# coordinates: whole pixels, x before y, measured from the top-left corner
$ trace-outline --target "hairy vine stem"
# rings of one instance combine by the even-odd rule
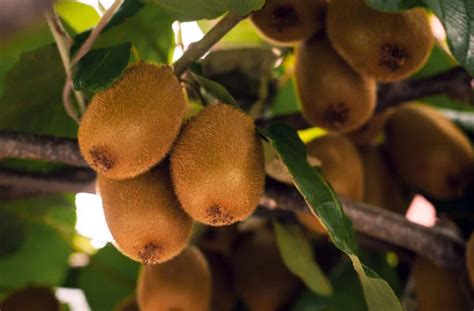
[[[35,174],[4,169],[0,170],[0,189],[21,189],[25,191],[45,193],[56,192],[95,192],[94,185],[95,174],[89,169],[83,168],[87,166],[82,158],[76,141],[70,139],[22,134],[7,132],[0,132],[0,157],[9,157],[39,160],[61,163],[79,167],[48,174]],[[354,227],[357,231],[386,242],[392,245],[404,248],[422,256],[428,256],[437,263],[443,266],[458,267],[463,264],[465,246],[463,241],[450,233],[437,228],[428,228],[410,222],[401,215],[360,202],[353,201],[341,198],[344,211],[352,221]],[[267,179],[265,193],[261,200],[260,205],[271,211],[284,210],[293,212],[304,210],[309,211],[303,198],[295,188]]]

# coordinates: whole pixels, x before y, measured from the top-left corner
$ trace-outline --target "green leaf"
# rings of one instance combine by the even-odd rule
[[[53,38],[46,23],[47,22],[42,22],[18,33],[4,41],[1,42],[0,53],[0,95],[3,93],[5,76],[8,71],[18,62],[22,53],[35,50],[47,44],[54,42]]]
[[[440,73],[448,70],[456,66],[456,63],[452,57],[446,53],[443,49],[439,44],[435,44],[432,50],[429,58],[426,64],[411,77],[415,79],[427,78]]]
[[[206,92],[212,93],[215,97],[224,103],[234,105],[232,106],[238,107],[238,105],[234,98],[232,97],[225,87],[224,87],[220,84],[216,82],[199,75],[195,74],[193,74],[194,76],[202,87],[204,88]]]
[[[54,6],[55,10],[60,17],[77,33],[85,31],[93,27],[97,24],[100,19],[100,17],[96,10],[91,6],[83,3],[72,0],[63,0],[55,3]]]
[[[452,53],[458,62],[474,77],[474,31],[473,27],[474,23],[474,2],[471,0],[365,0],[368,5],[378,10],[391,12],[403,10],[418,6],[426,7],[433,11],[441,21],[446,31],[449,45]]]
[[[151,4],[147,4],[135,14],[101,35],[94,46],[95,48],[115,46],[122,43],[131,42],[138,52],[141,60],[162,63],[169,63],[171,58],[174,47],[174,34],[171,26],[174,21],[169,12],[161,7]]]
[[[139,269],[139,264],[127,258],[120,253],[110,244],[100,250],[96,255],[92,257],[89,265],[80,272],[79,279],[79,286],[84,292],[92,310],[113,310],[113,307],[124,298],[134,293]]]
[[[290,271],[301,279],[306,285],[310,289],[315,293],[322,295],[331,295],[333,292],[332,286],[327,278],[321,270],[318,264],[314,259],[310,243],[305,237],[299,226],[295,225],[286,225],[274,221],[273,223],[280,254],[285,264]]]
[[[471,0],[423,0],[426,5],[439,17],[445,27],[451,52],[459,63],[474,77],[474,2]]]
[[[0,257],[16,252],[21,246],[25,240],[25,232],[23,224],[21,220],[13,213],[4,211],[3,209],[0,209]]]
[[[357,274],[354,270],[352,264],[348,260],[344,260],[338,263],[329,273],[330,280],[334,287],[335,293],[328,297],[314,294],[313,292],[307,291],[303,292],[291,308],[291,311],[339,311],[343,310],[360,311],[367,311],[367,307]]]
[[[377,274],[366,266],[361,263],[358,257],[354,255],[350,255],[354,268],[356,271],[362,284],[362,288],[364,293],[369,310],[402,310],[400,303],[393,291],[390,287],[387,282],[379,278]]]
[[[71,241],[74,234],[75,216],[75,211],[72,200],[66,200],[64,196],[50,196],[39,199],[30,199],[2,202],[2,210],[14,215],[24,229],[24,240],[16,251],[0,258],[0,286],[11,288],[22,287],[33,283],[48,286],[59,286],[66,275],[68,267],[68,258],[72,251],[71,246]]]
[[[104,48],[92,50],[84,56],[74,68],[73,79],[74,88],[77,90],[86,90],[95,93],[104,90],[110,86],[121,77],[128,64],[130,57],[131,44],[127,42],[123,44],[108,48]]]
[[[294,181],[297,188],[313,212],[319,215],[321,221],[327,229],[329,236],[337,248],[347,254],[352,261],[362,285],[369,311],[401,311],[402,307],[395,294],[387,283],[370,270],[364,270],[357,254],[355,236],[350,220],[344,213],[340,202],[331,187],[323,177],[319,170],[314,169],[308,164],[305,146],[296,133],[291,127],[283,124],[276,124],[269,127],[266,136],[287,168]],[[379,308],[382,303],[384,308]]]
[[[116,26],[120,25],[136,14],[139,11],[143,8],[143,4],[138,0],[125,0],[120,7],[106,26],[102,31],[102,33],[105,33]],[[73,52],[77,51],[81,44],[90,36],[91,30],[80,33],[74,39],[74,43],[71,49]]]
[[[213,19],[218,17],[228,11],[233,11],[243,16],[262,7],[265,1],[266,0],[145,0],[145,1],[159,4],[171,12],[175,18],[181,21],[192,21],[202,19]]]
[[[297,133],[291,127],[281,124],[277,124],[272,126],[268,129],[267,136],[276,151],[283,161],[294,181],[297,188],[311,208],[319,215],[322,222],[328,230],[330,236],[336,246],[343,251],[349,254],[356,254],[356,248],[355,235],[350,220],[344,213],[341,205],[334,192],[328,183],[323,177],[319,170],[312,168],[307,161],[306,149],[304,144],[300,139]]]
[[[66,113],[62,101],[62,91],[65,80],[65,73],[56,47],[52,45],[34,51],[23,54],[20,60],[7,74],[4,93],[0,100],[0,129],[8,129],[37,134],[51,135],[69,137],[76,137],[77,125]]]

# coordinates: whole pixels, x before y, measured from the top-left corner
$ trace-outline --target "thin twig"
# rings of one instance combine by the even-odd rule
[[[71,63],[69,55],[69,52],[73,42],[72,38],[67,33],[63,28],[61,22],[53,9],[52,12],[45,13],[45,16],[47,23],[56,43],[66,74],[65,87],[64,85],[62,96],[64,107],[68,115],[79,124],[79,114],[74,107],[69,95],[72,89],[71,76],[72,78],[71,67]],[[85,106],[85,101],[81,92],[74,92],[75,96],[80,107]]]
[[[89,52],[95,42],[102,31],[110,21],[116,11],[120,6],[124,0],[115,0],[111,7],[105,12],[98,23],[91,32],[89,36],[86,40],[82,45],[78,52],[76,53],[72,59],[71,64],[73,66],[84,56]]]
[[[241,20],[245,19],[245,16],[240,16],[234,13],[230,12],[225,16],[210,30],[209,30],[201,40],[192,44],[183,54],[181,58],[175,62],[174,67],[174,72],[178,77],[182,75],[189,67],[193,62],[197,60],[201,57],[207,52],[225,35],[238,24]]]
[[[73,90],[72,81],[72,69],[82,57],[88,53],[97,39],[101,32],[108,23],[117,9],[119,8],[123,0],[115,0],[111,7],[107,10],[81,47],[71,60],[69,59],[70,43],[68,47],[64,45],[61,33],[57,30],[62,28],[59,20],[56,15],[55,18],[51,17],[47,17],[48,23],[53,34],[57,43],[66,72],[66,79],[62,95],[63,103],[68,114],[79,124],[80,117],[86,110],[85,100],[81,92]],[[79,108],[80,113],[76,112],[71,101],[70,94],[71,90],[74,92]],[[66,33],[63,30],[62,33]]]

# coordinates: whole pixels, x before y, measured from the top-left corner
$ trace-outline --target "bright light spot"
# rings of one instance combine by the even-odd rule
[[[91,243],[94,247],[99,248],[104,247],[106,243],[112,241],[113,239],[106,223],[103,211],[101,198],[97,195],[85,193],[78,193],[75,200],[77,217],[76,230],[80,234],[91,239]]]
[[[189,46],[189,45],[202,39],[204,35],[202,31],[196,22],[175,22],[171,25],[174,32],[176,42],[182,44],[181,47],[178,43],[174,51],[173,60],[174,62],[181,57],[183,53],[183,46],[185,51]],[[181,27],[181,39],[179,32]]]
[[[421,195],[416,195],[410,205],[408,209],[406,214],[406,218],[410,221],[427,227],[433,227],[436,223],[436,211],[434,206],[427,200]]]
[[[100,9],[98,0],[78,0],[77,2],[83,3],[88,5],[94,8],[99,15],[102,15],[101,9]]]
[[[116,1],[114,0],[100,0],[100,2],[105,9],[107,9],[112,6],[112,4]]]
[[[446,38],[446,33],[444,28],[442,24],[438,18],[434,15],[431,15],[430,22],[432,31],[435,38],[440,41],[444,41]]]
[[[91,309],[88,304],[85,295],[83,291],[79,289],[63,288],[57,288],[56,293],[56,298],[63,303],[67,303],[71,311],[90,311]]]
[[[99,15],[102,16],[103,14],[103,9],[107,10],[114,2],[114,0],[77,0],[75,1],[80,2],[88,5],[94,8]],[[100,7],[101,4],[102,8]],[[100,5],[99,4],[100,1]]]

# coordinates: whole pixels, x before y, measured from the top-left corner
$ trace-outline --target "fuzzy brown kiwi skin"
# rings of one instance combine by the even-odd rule
[[[109,88],[96,94],[93,98],[84,115],[79,126],[78,139],[80,150],[85,160],[94,170],[108,178],[121,180],[137,176],[147,171],[160,162],[169,151],[180,130],[186,110],[185,94],[178,80],[169,66],[161,66],[145,63],[138,63],[127,68],[123,76]]]
[[[264,228],[245,236],[237,243],[232,259],[232,263],[236,290],[239,296],[249,309],[249,311],[265,311],[286,310],[287,305],[297,292],[300,286],[299,280],[287,269],[280,256],[277,244],[273,232]]]
[[[195,221],[214,226],[229,225],[246,218],[254,212],[263,193],[263,189],[265,176],[262,144],[256,133],[253,120],[240,110],[225,104],[218,104],[207,107],[197,115],[191,119],[182,132],[171,154],[171,166],[172,178],[175,190],[183,208]]]
[[[325,35],[317,35],[296,48],[296,61],[295,70],[296,84],[301,104],[302,114],[310,124],[321,127],[330,131],[344,133],[355,129],[367,122],[374,112],[376,101],[376,85],[375,80],[361,76],[350,67],[334,50]]]
[[[188,247],[179,255],[169,261],[161,264],[155,265],[144,266],[140,272],[137,284],[137,301],[141,311],[183,311],[187,310],[200,311],[209,311],[211,296],[211,275],[209,265],[206,259],[200,250],[195,247]]]
[[[393,169],[390,165],[386,153],[381,146],[365,146],[358,149],[361,156],[364,169],[365,190],[364,201],[372,205],[382,208],[390,210],[397,213],[404,214],[408,206],[408,202],[404,199],[401,187]]]
[[[327,0],[268,0],[260,10],[253,12],[249,17],[261,35],[269,42],[276,45],[292,45],[308,38],[315,33],[319,32],[323,29],[327,4]]]
[[[385,13],[370,8],[361,0],[346,1],[342,0],[332,0],[328,7],[327,22],[327,29],[330,40],[337,51],[354,69],[363,75],[372,77],[381,82],[391,82],[406,78],[420,68],[428,59],[434,40],[426,11],[419,8],[397,13]]]
[[[99,175],[98,180],[98,187],[103,203],[104,212],[107,224],[114,238],[116,248],[130,258],[143,264],[155,264],[167,261],[177,255],[185,248],[190,237],[192,226],[192,220],[181,208],[172,188],[167,165],[161,165],[152,171],[134,178],[125,180],[112,180]]]
[[[470,141],[460,129],[433,107],[420,103],[413,102],[400,106],[387,123],[385,131],[387,150],[391,160],[399,176],[408,184],[419,190],[423,193],[435,198],[445,200],[461,197],[473,179],[474,155]]]
[[[419,257],[414,260],[412,268],[412,274],[414,282],[414,290],[416,299],[418,303],[418,311],[447,310],[467,311],[471,310],[469,303],[461,284],[460,271],[452,270],[445,268],[439,267],[427,259]]]

